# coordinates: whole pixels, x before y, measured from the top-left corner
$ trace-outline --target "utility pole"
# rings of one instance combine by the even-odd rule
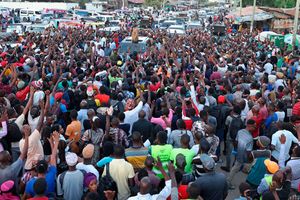
[[[253,6],[253,10],[251,20],[250,33],[252,33],[254,24],[254,18],[256,6],[256,0],[254,0]]]
[[[237,0],[234,0],[234,13],[237,9]]]
[[[242,15],[242,0],[240,0],[240,18]]]
[[[296,4],[295,13],[294,24],[293,35],[292,46],[294,47],[296,43],[296,38],[298,27],[299,10],[299,6],[300,0],[297,0]]]

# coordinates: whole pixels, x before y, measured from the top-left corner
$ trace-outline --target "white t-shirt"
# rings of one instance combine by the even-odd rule
[[[268,62],[268,64],[267,62],[264,66],[265,72],[269,74],[270,75],[273,69],[273,65],[272,64]]]
[[[278,91],[278,87],[281,86],[285,87],[284,86],[284,80],[282,79],[277,79],[275,82],[275,90]]]
[[[272,135],[272,137],[271,144],[275,146],[275,148],[272,152],[272,156],[276,159],[279,160],[279,157],[281,144],[280,139],[279,141],[281,135],[283,134],[286,136],[285,151],[284,153],[285,157],[285,161],[289,159],[290,157],[289,153],[290,149],[291,146],[293,142],[295,143],[299,143],[298,139],[289,131],[285,130],[280,130],[276,132]]]
[[[278,121],[279,121],[283,122],[285,117],[285,112],[283,111],[276,111],[278,112],[274,112],[276,113],[278,117]]]
[[[93,173],[97,178],[98,181],[99,179],[99,173],[94,166],[90,164],[91,165],[87,165],[83,163],[79,163],[76,165],[76,169],[81,170],[83,170],[87,173]]]

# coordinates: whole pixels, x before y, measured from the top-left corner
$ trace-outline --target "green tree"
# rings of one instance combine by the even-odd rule
[[[257,0],[257,6],[275,7],[278,8],[291,8],[295,7],[296,3],[296,0]],[[253,5],[253,0],[243,0],[243,7],[248,6],[249,6]]]
[[[163,3],[163,0],[145,0],[145,4],[148,6],[156,7],[160,7]]]

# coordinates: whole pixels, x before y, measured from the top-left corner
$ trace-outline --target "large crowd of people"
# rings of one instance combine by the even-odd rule
[[[48,28],[42,34],[28,33],[18,38],[18,45],[1,44],[0,53],[0,200],[26,199],[107,200],[169,199],[173,200],[188,199],[221,200],[227,197],[229,191],[238,187],[241,195],[237,199],[260,199],[271,200],[299,199],[300,181],[300,109],[299,58],[294,55],[295,51],[280,49],[272,42],[255,40],[255,35],[246,30],[233,34],[228,33],[224,37],[215,36],[209,31],[193,30],[184,35],[168,35],[166,31],[154,30],[140,31],[149,37],[146,52],[128,51],[122,54],[118,53],[120,42],[131,33],[127,30],[106,34],[91,27],[65,28],[56,29]],[[239,170],[246,174],[245,179],[234,185],[234,181]],[[216,171],[217,165],[222,167]]]

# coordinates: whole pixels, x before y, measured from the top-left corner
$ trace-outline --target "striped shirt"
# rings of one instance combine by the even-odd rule
[[[146,166],[143,165],[148,155],[149,149],[145,147],[130,147],[125,150],[125,156],[127,161],[133,165],[134,171],[138,171]]]

